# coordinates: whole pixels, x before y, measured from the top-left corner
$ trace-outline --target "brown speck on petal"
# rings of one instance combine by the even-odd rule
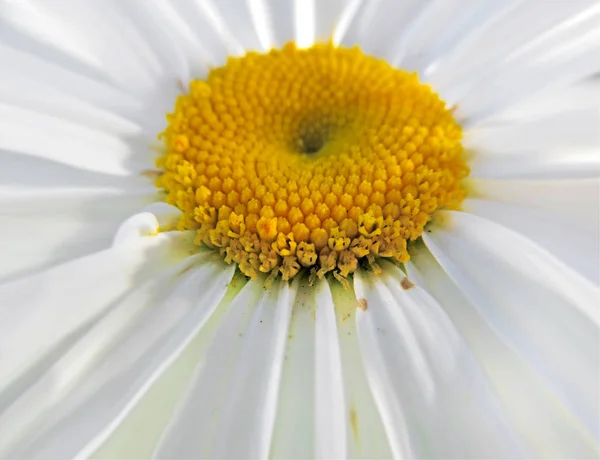
[[[406,277],[401,281],[401,285],[404,290],[408,290],[416,286]]]
[[[357,442],[359,439],[358,423],[358,419],[356,411],[353,407],[352,409],[351,407],[349,415],[349,420],[353,436]]]
[[[358,308],[364,311],[367,311],[368,307],[368,304],[366,299],[364,298],[360,298],[362,299],[358,299]]]

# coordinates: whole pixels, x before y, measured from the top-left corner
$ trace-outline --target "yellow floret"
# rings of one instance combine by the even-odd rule
[[[178,97],[173,114],[167,115],[168,127],[159,136],[167,150],[156,164],[165,171],[157,180],[157,186],[167,191],[167,202],[180,208],[184,214],[177,228],[198,230],[195,242],[219,249],[228,263],[236,263],[244,274],[253,278],[260,272],[290,280],[303,269],[311,271],[311,279],[331,273],[344,284],[362,258],[377,271],[376,259],[383,256],[401,264],[408,260],[407,241],[418,239],[436,208],[457,208],[466,195],[460,181],[468,174],[461,143],[462,132],[446,105],[429,87],[420,83],[416,75],[392,68],[387,62],[364,55],[358,48],[341,48],[322,43],[307,49],[297,49],[293,43],[265,54],[251,52],[240,58],[230,58],[225,66],[212,70],[205,80],[192,80],[189,93]]]

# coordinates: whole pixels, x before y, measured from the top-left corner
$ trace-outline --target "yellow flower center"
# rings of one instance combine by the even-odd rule
[[[219,249],[227,263],[236,263],[244,274],[253,278],[260,272],[290,280],[304,268],[319,278],[330,272],[343,283],[363,259],[376,269],[376,259],[383,256],[401,264],[408,260],[407,241],[417,239],[437,208],[457,208],[464,196],[461,180],[468,174],[461,143],[462,130],[443,101],[414,75],[391,67],[386,62],[365,55],[357,48],[340,48],[330,44],[319,44],[307,49],[299,49],[292,44],[265,54],[250,52],[240,58],[230,58],[225,66],[212,70],[205,80],[192,80],[189,93],[178,97],[173,114],[167,115],[168,127],[158,136],[165,141],[166,152],[156,163],[163,171],[156,184],[167,192],[166,201],[184,212],[178,228],[197,230],[196,243]]]

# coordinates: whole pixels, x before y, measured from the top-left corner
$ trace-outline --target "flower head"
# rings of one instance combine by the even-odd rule
[[[598,7],[591,2],[328,1],[112,1],[19,1],[0,2],[0,242],[0,458],[597,458],[599,451],[598,191]]]

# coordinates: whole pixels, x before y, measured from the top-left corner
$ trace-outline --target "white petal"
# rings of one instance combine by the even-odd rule
[[[137,25],[144,37],[159,54],[166,77],[173,79],[178,78],[185,81],[192,76],[199,78],[205,76],[209,64],[215,65],[224,62],[222,55],[226,53],[223,42],[219,37],[209,19],[200,13],[194,2],[171,2],[167,0],[155,0],[151,2],[119,4],[124,7],[130,20]],[[202,20],[201,24],[194,20]]]
[[[358,304],[356,296],[352,290],[346,290],[337,282],[332,282],[330,286],[333,300],[335,306],[342,364],[345,402],[347,421],[347,432],[346,436],[348,443],[347,458],[391,458],[393,451],[384,428],[386,420],[380,415],[373,395],[370,389],[366,373],[367,365],[363,362],[361,345],[357,328],[356,316],[358,311]]]
[[[172,9],[176,11],[176,17],[172,17],[169,11],[167,16],[178,30],[185,45],[185,50],[189,49],[188,54],[190,65],[195,74],[199,73],[202,69],[196,61],[200,55],[203,62],[209,62],[211,66],[217,66],[224,65],[228,56],[240,54],[243,48],[228,28],[225,22],[212,3],[197,0],[182,2],[169,2],[165,0],[159,2],[161,11],[167,12]],[[202,76],[201,72],[198,76]]]
[[[316,24],[316,12],[315,10],[316,4],[314,0],[309,0],[305,1],[294,1],[294,12],[295,34],[295,41],[299,47],[304,48],[311,46],[315,42]]]
[[[356,276],[355,286],[358,297],[364,296],[368,303],[368,309],[358,313],[357,322],[360,343],[366,347],[363,357],[367,367],[367,374],[383,417],[390,420],[385,426],[396,457],[403,456],[433,458],[514,458],[523,456],[522,449],[504,417],[500,407],[469,350],[437,302],[418,286],[407,289],[401,288],[401,281],[405,276],[398,268],[386,263],[382,277],[375,278],[362,272]]]
[[[488,378],[490,383],[519,434],[529,449],[528,458],[593,458],[598,456],[597,442],[593,440],[573,417],[553,392],[548,388],[548,384],[519,356],[519,348],[510,346],[490,326],[482,317],[470,298],[464,295],[470,292],[468,284],[454,284],[448,275],[424,247],[413,253],[412,262],[406,265],[409,276],[414,283],[425,288],[438,300],[466,341]],[[554,321],[549,315],[541,315],[536,321]],[[489,308],[486,300],[482,298],[481,308]]]
[[[109,135],[103,132],[37,112],[23,109],[0,103],[0,149],[27,154],[87,170],[108,174],[124,175],[153,168],[153,159],[148,145],[134,141],[128,142],[124,139]]]
[[[335,45],[339,45],[345,38],[351,25],[355,19],[363,4],[363,0],[347,0],[345,6],[340,13],[334,29],[332,38]]]
[[[120,226],[113,239],[112,246],[124,246],[132,244],[141,237],[158,235],[159,227],[159,223],[156,217],[151,212],[143,212],[127,218]]]
[[[529,277],[560,296],[593,322],[600,325],[600,307],[596,302],[600,293],[600,289],[563,264],[551,254],[540,248],[531,240],[491,222],[466,213],[443,211],[438,218],[451,222],[453,232],[443,233],[437,232],[430,236],[424,235],[427,239],[442,235],[451,239],[468,237],[471,246],[479,245],[488,252],[507,263],[511,268],[520,274]]]
[[[597,255],[599,251],[598,228],[600,224],[600,183],[599,179],[542,181],[478,179],[470,179],[467,185],[471,196],[481,199],[466,200],[464,204],[465,211],[487,218],[510,228],[532,239],[596,284],[600,278],[600,262]]]
[[[178,406],[184,398],[188,386],[194,375],[194,371],[198,363],[204,356],[213,339],[214,335],[231,303],[246,283],[246,279],[240,272],[236,272],[219,304],[191,341],[174,361],[139,400],[129,413],[101,447],[92,454],[90,458],[152,458],[162,436],[176,412]],[[186,303],[194,300],[193,290],[198,288],[191,284],[182,293],[188,292]],[[177,299],[176,305],[182,303]]]
[[[46,56],[47,59],[14,48],[3,42],[0,46],[0,61],[12,64],[4,72],[5,79],[2,83],[2,94],[7,97],[6,101],[16,101],[25,102],[39,106],[47,102],[49,98],[56,97],[45,92],[48,87],[60,94],[65,94],[71,101],[76,100],[123,115],[134,113],[140,109],[141,103],[130,95],[113,87],[107,83],[76,71],[51,56]],[[14,88],[25,88],[30,89],[37,99],[29,96],[22,92],[10,94],[9,89]]]
[[[578,226],[573,220],[566,220],[559,212],[555,214],[530,207],[487,200],[473,199],[467,199],[463,204],[464,211],[495,222],[511,229],[526,237],[534,239],[537,244],[544,248],[563,262],[583,275],[591,282],[596,283],[600,280],[600,262],[598,258],[600,251],[600,243],[598,239],[597,230]]]
[[[398,47],[398,32],[409,29],[412,21],[431,3],[414,0],[399,2],[392,0],[375,0],[363,2],[360,6],[342,39],[341,44],[345,46],[359,45],[365,53],[388,59],[394,56]],[[416,70],[409,66],[409,70]],[[372,32],[377,29],[377,33]]]
[[[595,178],[600,175],[600,161],[596,150],[590,149],[581,150],[569,149],[562,153],[514,152],[514,154],[484,155],[476,155],[470,164],[473,177],[479,178],[540,179],[545,180],[562,179],[566,180],[575,179],[586,179]]]
[[[35,35],[44,34],[46,40],[64,37],[63,43],[68,40],[72,45],[71,49],[64,49],[75,57],[82,58],[90,65],[97,68],[107,75],[110,80],[135,94],[151,88],[160,74],[160,68],[152,51],[141,39],[134,27],[109,3],[104,2],[100,4],[85,0],[75,5],[60,1],[37,4],[27,14],[28,24],[23,23],[28,33]]]
[[[453,57],[472,42],[481,40],[482,34],[498,19],[514,8],[516,1],[494,2],[483,2],[471,0],[465,1],[455,0],[435,1],[422,2],[424,7],[400,35],[401,39],[390,58],[391,62],[403,68],[418,71],[423,78],[433,83],[436,89],[440,90],[440,83],[437,78],[439,68],[443,67],[454,72],[455,66],[451,65],[447,66],[446,61],[450,60],[450,65]],[[435,34],[428,33],[432,30],[437,30]],[[451,14],[452,20],[447,20]],[[446,90],[442,94],[446,97]]]
[[[425,242],[436,258],[495,331],[521,354],[530,366],[544,378],[564,403],[593,434],[598,432],[597,414],[599,406],[598,386],[599,371],[598,367],[599,333],[598,288],[528,240],[502,227],[467,214],[445,212],[438,217],[448,222],[444,229],[436,228],[424,235]]]
[[[600,107],[600,79],[592,77],[565,87],[558,88],[550,92],[544,92],[517,102],[506,110],[497,112],[483,123],[500,123],[529,121],[537,119],[550,115],[557,115],[561,113],[569,113],[596,108]],[[566,5],[571,5],[571,3],[563,3]]]
[[[360,311],[357,315],[357,330],[360,349],[371,391],[381,415],[392,453],[394,458],[411,458],[415,456],[408,431],[406,416],[400,401],[394,392],[393,376],[388,374],[383,353],[377,342],[378,326],[374,322],[375,316],[372,312],[368,315],[363,315]],[[358,271],[355,275],[354,286],[359,299],[365,299],[365,287]],[[372,305],[376,311],[379,306]]]
[[[3,319],[0,337],[1,362],[0,369],[0,388],[4,388],[10,381],[23,372],[33,363],[71,334],[74,333],[111,307],[112,303],[138,283],[182,258],[190,247],[190,235],[184,232],[166,233],[140,239],[138,243],[113,248],[72,261],[26,278],[0,285],[0,313]],[[13,357],[18,352],[18,358]]]
[[[65,97],[65,107],[55,106],[58,95],[51,91],[44,91],[48,86],[56,88],[60,94],[75,95],[81,99],[125,116],[147,129],[143,137],[153,139],[164,125],[164,114],[171,108],[178,89],[178,80],[186,83],[189,77],[188,57],[179,52],[182,42],[173,43],[180,30],[175,24],[166,28],[163,24],[177,14],[166,15],[154,3],[146,2],[135,6],[131,4],[109,0],[100,4],[85,0],[74,9],[62,1],[34,5],[18,1],[4,17],[10,30],[15,29],[4,41],[11,47],[0,47],[0,54],[5,54],[12,64],[10,74],[24,76],[21,87],[31,83],[33,94],[28,97],[22,92],[7,98],[21,104],[39,107],[46,112],[52,111],[68,116],[74,113],[76,102]],[[91,119],[94,123],[126,125],[116,116],[83,105],[81,122]],[[101,94],[87,94],[82,89],[91,85],[101,90]],[[66,82],[79,82],[78,88],[68,87]],[[61,82],[56,78],[59,72],[68,78]],[[50,70],[47,80],[39,70]],[[203,60],[191,52],[196,63]],[[118,86],[124,93],[115,89],[112,85]],[[163,13],[162,21],[156,19]]]
[[[351,0],[331,0],[327,2],[315,2],[317,6],[315,17],[315,41],[320,42],[326,42],[331,40],[334,31],[341,18],[346,6],[347,8]]]
[[[0,99],[7,104],[40,113],[113,134],[132,137],[138,135],[141,130],[140,126],[123,115],[132,114],[139,110],[138,105],[127,96],[105,85],[91,81],[81,76],[70,74],[62,68],[57,71],[50,66],[19,54],[0,45],[0,59],[4,62],[10,62],[0,81]],[[62,80],[57,81],[58,73],[71,83],[68,87]],[[86,94],[76,89],[81,87],[91,89],[91,94]],[[99,93],[104,96],[104,100],[100,100],[95,96]]]
[[[16,8],[21,10],[21,20],[30,23],[21,34],[9,41],[12,47],[0,47],[0,52],[12,65],[8,77],[23,78],[12,84],[21,88],[31,86],[31,91],[8,94],[7,100],[28,107],[35,107],[46,113],[57,113],[71,118],[77,108],[82,113],[79,122],[88,124],[117,126],[120,130],[146,128],[142,136],[128,135],[129,139],[140,137],[153,140],[164,125],[164,115],[172,106],[180,86],[189,79],[188,58],[194,56],[195,69],[206,68],[199,54],[190,49],[186,56],[179,48],[189,49],[188,42],[180,37],[182,29],[171,7],[161,8],[154,1],[137,4],[108,0],[100,4],[85,1],[77,8],[65,8],[65,2],[60,1],[42,5]],[[66,42],[75,43],[79,59],[87,59],[90,66],[96,66],[99,76],[63,62],[64,58],[54,47],[57,34],[65,37]],[[30,46],[31,36],[43,34],[43,47]],[[124,116],[136,122],[127,124],[111,112]],[[119,86],[121,92],[107,83],[106,79]],[[79,103],[68,96],[73,96],[86,102]],[[102,110],[91,108],[88,103],[102,108]],[[44,30],[50,23],[54,31]],[[88,21],[96,21],[90,27]],[[65,100],[57,106],[60,98]],[[83,91],[89,88],[97,91]]]
[[[143,209],[143,211],[148,212],[154,215],[158,223],[159,227],[162,231],[171,230],[174,228],[184,212],[173,206],[161,201],[157,201],[150,204]]]
[[[256,0],[250,0],[253,3],[262,3],[262,8],[269,21],[266,26],[268,29],[266,42],[270,42],[272,47],[280,47],[289,42],[295,39],[295,13],[294,6],[291,1],[271,0],[263,0],[260,2],[256,2]]]
[[[600,180],[596,179],[582,180],[564,180],[544,181],[480,179],[468,179],[467,186],[470,191],[470,195],[474,197],[527,207],[542,210],[554,214],[564,221],[585,229],[593,231],[597,228],[600,202]]]
[[[204,0],[204,4],[203,8],[212,10],[216,16],[220,19],[228,31],[230,31],[244,50],[263,50],[256,30],[252,21],[252,15],[247,1],[231,0]]]
[[[483,72],[475,84],[463,90],[464,96],[457,100],[459,117],[468,119],[470,123],[477,123],[507,109],[512,105],[533,96],[540,96],[577,82],[593,75],[600,70],[600,46],[598,46],[600,35],[597,28],[598,15],[594,18],[585,19],[585,24],[570,24],[566,32],[559,33],[555,43],[534,48],[531,52],[515,57],[496,68],[490,67]],[[561,53],[553,52],[562,45],[570,46],[569,52]]]
[[[210,316],[224,295],[233,274],[234,266],[228,266],[224,271],[222,262],[206,262],[188,272],[182,281],[168,298],[158,302],[156,294],[152,298],[155,308],[149,308],[143,318],[130,324],[131,329],[104,352],[104,358],[85,379],[51,409],[38,428],[42,431],[33,443],[28,437],[15,450],[18,456],[41,458],[49,456],[65,458],[74,456],[86,457],[98,448],[124,419],[151,386],[183,351]],[[101,330],[92,328],[92,333],[101,336]],[[99,323],[98,328],[107,328],[111,325]],[[131,304],[124,304],[121,308],[130,308]],[[110,316],[105,321],[115,321]],[[89,349],[84,343],[83,350]]]
[[[189,268],[199,257],[190,257],[174,267],[168,269],[135,288],[116,307],[111,309],[78,339],[46,369],[36,369],[17,381],[7,392],[10,400],[6,401],[6,407],[0,411],[0,427],[3,434],[0,449],[15,441],[17,437],[27,434],[26,429],[40,414],[52,409],[54,405],[65,397],[101,359],[102,354],[132,328],[148,306],[152,305],[172,289],[171,283],[176,275]]]
[[[465,142],[465,148],[480,151],[485,154],[496,154],[526,151],[542,152],[553,151],[563,151],[566,147],[574,150],[597,147],[599,142],[597,135],[598,115],[596,107],[591,109],[565,112],[544,117],[526,122],[515,123],[479,125],[468,130]]]
[[[286,342],[291,314],[292,304],[297,286],[290,287],[287,282],[281,282],[279,286],[274,285],[268,291],[247,327],[245,334],[248,346],[244,346],[239,357],[240,363],[236,366],[228,391],[228,396],[219,421],[212,458],[239,458],[243,456],[262,458],[268,456],[273,430]],[[259,363],[253,360],[256,354],[261,356]],[[236,439],[236,443],[230,443],[232,437]]]
[[[320,280],[316,287],[315,348],[315,362],[316,366],[315,379],[315,458],[333,459],[333,458],[346,458],[346,434],[347,430],[345,400],[342,378],[341,359],[334,306],[329,285],[326,280]]]
[[[264,44],[269,43],[274,47],[280,47],[290,41],[294,40],[295,36],[295,25],[294,21],[295,17],[294,10],[292,2],[283,2],[279,0],[262,0],[257,2],[256,0],[249,0],[253,3],[257,3],[261,4],[258,8],[263,10],[268,22],[264,26],[267,30],[263,32],[264,36],[263,41]]]
[[[317,352],[315,346],[315,289],[302,282],[299,287],[293,307],[291,320],[282,373],[281,384],[270,457],[275,458],[301,459],[314,457],[315,447],[315,412],[316,370],[315,361]]]
[[[474,153],[470,163],[472,177],[527,177],[542,178],[597,177],[600,173],[600,159],[597,154],[600,143],[597,133],[597,128],[600,121],[597,108],[557,114],[526,122],[498,125],[478,126],[468,130],[465,141],[465,147]]]
[[[139,175],[113,175],[100,172],[77,168],[60,162],[16,152],[0,151],[0,189],[7,188],[13,190],[32,190],[66,188],[84,189],[95,188],[128,191],[135,191],[149,186],[150,182],[146,175],[154,175],[154,169],[141,171]],[[151,162],[150,157],[147,162]]]
[[[270,50],[273,46],[274,39],[273,36],[272,24],[268,6],[266,0],[247,0],[247,4],[249,11],[251,20],[259,42],[262,50],[266,51]]]
[[[2,24],[2,41],[12,47],[25,53],[38,55],[55,62],[65,69],[100,80],[105,79],[105,75],[98,67],[98,63],[86,50],[82,49],[80,41],[74,41],[66,29],[42,11],[39,6],[30,1],[24,2],[4,2],[0,11],[0,20]]]
[[[435,67],[427,75],[428,81],[450,100],[452,104],[464,96],[464,92],[483,77],[512,64],[508,60],[514,52],[528,45],[547,31],[568,21],[594,2],[503,2],[497,6],[501,13],[480,22],[474,32],[467,35],[463,41],[440,58]],[[444,17],[440,16],[438,20],[442,21]],[[426,33],[427,27],[421,32]]]
[[[109,0],[104,3],[111,5],[123,18],[130,28],[134,29],[139,36],[139,40],[152,52],[152,60],[156,60],[155,66],[160,69],[161,79],[175,81],[176,79],[187,80],[190,75],[189,61],[191,56],[185,54],[186,49],[180,38],[181,34],[178,27],[179,23],[174,20],[176,15],[169,3],[158,0],[150,2],[125,2]],[[201,56],[196,55],[194,60],[201,61]]]
[[[195,365],[195,373],[178,408],[153,456],[159,458],[198,458],[206,456],[209,447],[207,445],[214,436],[214,420],[222,404],[222,400],[215,397],[227,383],[233,367],[232,359],[239,353],[243,341],[242,334],[247,321],[254,313],[263,287],[257,282],[248,282],[228,308],[205,356]]]
[[[358,305],[353,292],[344,290],[336,280],[329,283],[321,281],[313,287],[301,282],[294,306],[283,370],[277,415],[270,457],[275,458],[390,458],[390,452],[381,421],[366,381],[356,338],[356,330],[353,318]]]
[[[175,420],[164,438],[158,451],[158,457],[198,458],[207,455],[216,458],[246,457],[261,458],[268,456],[272,433],[285,346],[295,289],[282,281],[265,291],[262,286],[263,280],[256,280],[248,283],[231,305],[207,354],[205,362],[201,365]],[[233,436],[235,443],[230,442]]]
[[[0,188],[0,238],[2,242],[2,257],[0,261],[0,280],[6,281],[10,278],[27,275],[63,262],[108,248],[115,233],[124,219],[139,211],[147,204],[156,199],[156,191],[152,189],[126,190],[122,191],[107,189],[80,189],[76,188],[53,190],[31,190],[23,191]]]

